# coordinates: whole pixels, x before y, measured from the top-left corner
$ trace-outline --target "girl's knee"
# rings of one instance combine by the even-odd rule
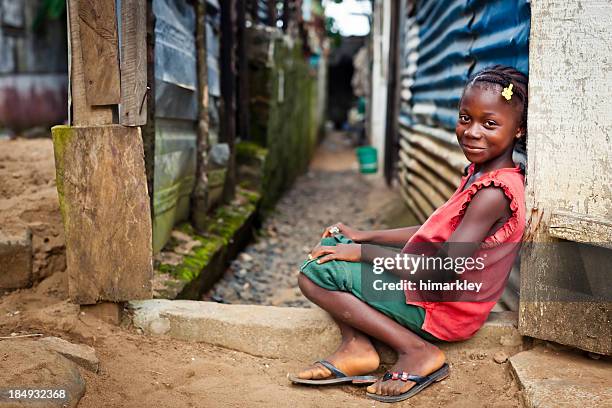
[[[303,295],[309,299],[312,300],[317,297],[317,292],[323,289],[321,288],[304,274],[300,273],[298,277],[298,285]]]
[[[302,293],[305,294],[310,289],[310,285],[314,284],[313,283],[307,276],[300,272],[298,276],[298,285]]]

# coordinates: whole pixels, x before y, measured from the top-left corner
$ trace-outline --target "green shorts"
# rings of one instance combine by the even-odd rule
[[[317,264],[315,259],[305,261],[299,270],[318,286],[331,291],[341,291],[351,293],[377,310],[383,313],[426,340],[431,341],[440,341],[435,337],[422,329],[426,311],[418,306],[406,304],[403,292],[397,294],[395,299],[378,299],[374,296],[365,295],[361,284],[362,280],[362,274],[372,274],[372,265],[367,263],[340,261],[333,260],[322,264]],[[340,234],[333,237],[324,238],[320,241],[322,246],[334,246],[338,243],[352,243],[353,241]],[[387,271],[377,277],[388,281],[399,280]]]

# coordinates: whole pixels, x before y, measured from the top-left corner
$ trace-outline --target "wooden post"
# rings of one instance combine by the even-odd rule
[[[152,264],[151,260],[152,232],[142,151],[142,141],[139,128],[116,125],[81,127],[55,126],[53,130],[57,185],[65,232],[69,296],[77,304],[91,304],[103,300],[118,302],[151,297]]]
[[[397,139],[398,99],[398,79],[399,37],[399,21],[401,14],[401,7],[399,1],[393,1],[392,3],[390,36],[388,82],[386,121],[385,140],[384,163],[384,173],[387,184],[391,184],[392,179],[395,174],[395,165],[398,150]]]
[[[233,198],[235,190],[235,158],[234,145],[236,130],[236,74],[235,41],[236,19],[236,0],[227,0],[221,2],[221,83],[222,105],[221,136],[222,141],[228,144],[230,149],[230,153],[223,193],[223,199],[227,202]]]
[[[249,6],[252,22],[256,24],[259,20],[258,11],[258,0],[252,0],[249,2]]]
[[[152,219],[154,215],[153,213],[154,205],[153,201],[154,189],[154,175],[155,153],[155,56],[155,18],[152,7],[152,0],[146,0],[146,67],[147,89],[148,95],[146,99],[146,123],[142,128],[142,133],[145,161],[145,166]]]
[[[70,73],[69,71],[70,85],[71,123],[74,125],[100,125],[113,123],[113,109],[109,106],[91,106],[88,102],[86,90],[85,68],[82,55],[82,46],[84,46],[80,33],[79,0],[68,0],[68,13],[70,36],[69,54]],[[113,63],[118,68],[118,60],[114,61],[108,61],[111,71]]]
[[[237,47],[238,59],[237,57],[239,86],[237,90],[238,92],[238,133],[242,140],[249,140],[249,126],[250,122],[249,111],[249,90],[248,63],[246,49],[246,37],[247,33],[245,29],[245,7],[243,2],[239,0],[237,14]]]
[[[78,6],[77,11],[83,68],[85,80],[86,99],[89,105],[95,106],[102,105],[117,105],[120,101],[120,88],[117,27],[116,23],[115,0],[78,0]]]
[[[268,9],[269,25],[272,27],[276,28],[276,18],[277,20],[276,5],[277,1],[275,0],[269,0],[268,3]]]
[[[66,255],[69,295],[72,301],[81,304],[91,304],[103,301],[119,302],[151,297],[152,265],[152,236],[151,217],[143,157],[143,144],[138,124],[142,124],[141,112],[132,115],[136,100],[143,97],[143,77],[146,81],[146,67],[142,57],[147,55],[144,40],[146,34],[142,21],[142,0],[123,0],[122,21],[128,25],[123,27],[123,49],[124,83],[128,87],[122,91],[120,87],[117,26],[114,0],[68,0],[70,82],[71,118],[72,126],[57,126],[52,129],[55,157],[57,186],[66,240]],[[113,124],[119,122],[117,107],[120,102],[124,103],[124,116],[129,118],[130,127]]]
[[[121,7],[121,98],[119,110],[120,124],[127,126],[141,126],[146,124],[147,120],[147,49],[145,33],[147,29],[147,0],[121,0]]]
[[[196,43],[199,101],[199,109],[197,143],[197,162],[195,186],[192,195],[191,219],[196,229],[202,229],[206,226],[203,223],[206,217],[208,202],[208,180],[206,171],[208,162],[208,127],[209,123],[208,100],[209,90],[208,90],[206,20],[206,0],[199,0],[196,6],[197,23],[196,26]]]
[[[283,26],[283,31],[287,31],[288,26],[290,19],[290,0],[283,0],[283,12],[282,16]]]

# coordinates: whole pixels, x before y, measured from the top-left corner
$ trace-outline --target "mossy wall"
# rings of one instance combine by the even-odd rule
[[[251,119],[250,129],[252,140],[268,150],[264,168],[261,209],[266,210],[271,208],[285,189],[291,185],[297,176],[306,170],[315,148],[321,126],[317,113],[317,92],[318,70],[310,67],[308,59],[303,55],[301,42],[289,39],[278,32],[258,27],[248,29],[249,84]]]

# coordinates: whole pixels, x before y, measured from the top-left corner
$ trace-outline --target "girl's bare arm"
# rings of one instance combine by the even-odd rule
[[[342,223],[337,223],[326,228],[322,236],[323,237],[333,236],[335,227],[340,233],[358,243],[366,243],[389,246],[403,247],[406,243],[416,232],[420,227],[420,225],[416,226],[393,229],[383,230],[364,231],[358,230]]]
[[[384,230],[360,231],[358,235],[358,240],[355,242],[365,243],[369,243],[381,245],[395,246],[399,246],[403,247],[412,236],[417,232],[421,225],[416,226]]]

